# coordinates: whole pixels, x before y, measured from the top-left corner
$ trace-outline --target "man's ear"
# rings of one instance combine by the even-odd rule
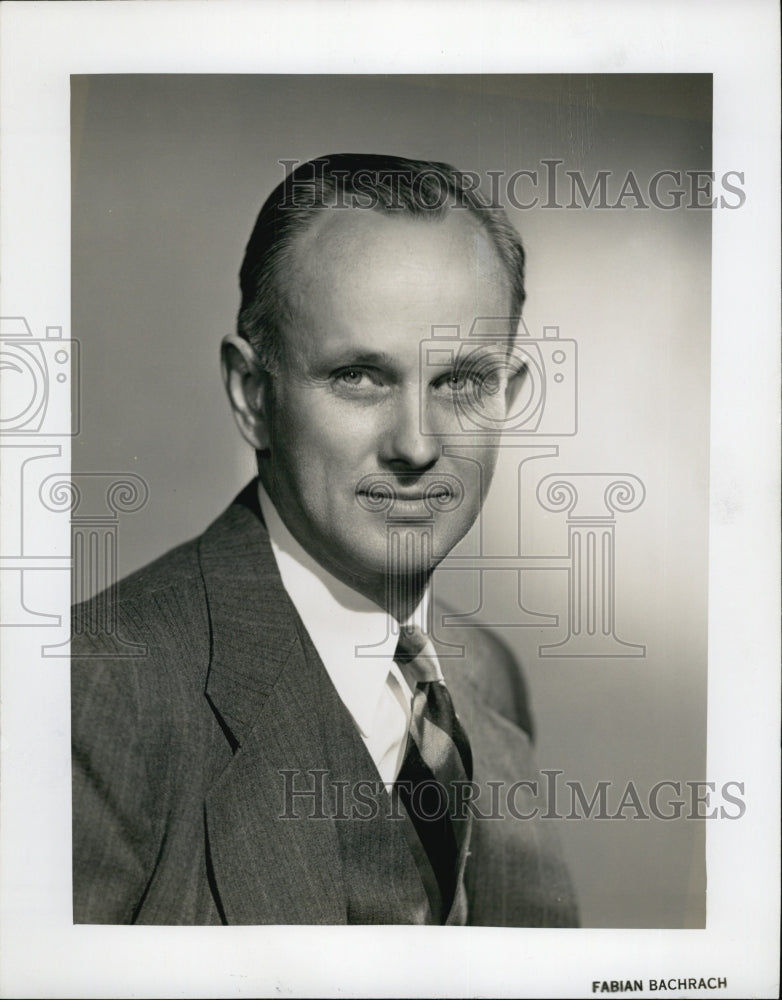
[[[224,384],[228,395],[237,425],[244,438],[257,451],[267,450],[270,445],[269,423],[270,379],[269,373],[263,369],[255,351],[248,341],[236,335],[228,335],[221,343],[221,366]]]

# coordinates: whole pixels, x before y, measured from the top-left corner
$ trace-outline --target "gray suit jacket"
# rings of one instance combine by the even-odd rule
[[[409,838],[409,821],[389,814],[391,801],[352,720],[338,696],[279,578],[252,483],[200,538],[177,549],[75,611],[72,662],[74,921],[78,923],[239,924],[405,923],[432,920]],[[578,922],[574,897],[550,821],[517,817],[532,810],[524,788],[518,785],[510,814],[505,793],[515,782],[535,780],[524,682],[510,653],[484,629],[448,629],[448,641],[465,645],[465,659],[443,659],[443,668],[456,708],[471,739],[479,796],[465,876],[470,923],[500,926],[570,926]],[[147,644],[146,657],[120,657],[127,641]]]

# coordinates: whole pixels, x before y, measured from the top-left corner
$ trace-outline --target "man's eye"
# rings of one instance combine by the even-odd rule
[[[482,370],[473,367],[454,371],[442,377],[436,388],[456,405],[461,408],[475,408],[482,409],[486,406],[492,405],[492,400],[499,392],[501,381],[498,373],[494,370]]]
[[[478,393],[495,393],[499,387],[499,378],[496,372],[486,372],[467,370],[450,373],[443,381],[444,386],[454,392],[472,391]]]
[[[379,374],[363,368],[354,368],[348,367],[335,372],[333,376],[333,381],[336,386],[341,389],[356,390],[366,390],[383,385]]]
[[[471,382],[469,374],[462,372],[453,372],[441,378],[437,384],[438,386],[454,392],[460,392],[465,390]]]
[[[359,385],[364,377],[365,373],[356,369],[349,369],[339,373],[338,378],[343,382],[349,385]]]

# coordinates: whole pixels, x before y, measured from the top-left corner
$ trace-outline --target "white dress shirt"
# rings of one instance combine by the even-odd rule
[[[283,522],[263,486],[259,482],[259,502],[270,537],[273,554],[284,585],[340,697],[354,720],[383,781],[388,784],[395,782],[403,760],[410,717],[412,692],[394,660],[399,628],[392,616],[370,600],[337,579],[312,558],[295,539]],[[409,621],[427,622],[429,590]],[[438,677],[443,677],[430,641],[423,653],[433,659]]]

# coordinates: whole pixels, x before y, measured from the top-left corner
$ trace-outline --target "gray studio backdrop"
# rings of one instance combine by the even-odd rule
[[[140,476],[150,491],[141,509],[118,515],[116,534],[120,576],[200,532],[253,474],[253,458],[234,427],[218,374],[218,342],[233,327],[238,306],[237,271],[259,205],[284,175],[280,160],[298,160],[333,151],[384,152],[456,163],[489,178],[493,176],[528,249],[528,302],[524,318],[539,361],[539,433],[509,437],[481,523],[461,545],[454,568],[441,574],[443,591],[459,613],[495,623],[525,663],[537,724],[538,762],[565,795],[557,809],[566,816],[571,811],[568,781],[580,783],[588,798],[606,781],[609,814],[615,815],[630,782],[639,795],[615,819],[556,819],[579,892],[584,926],[604,927],[703,927],[705,921],[705,820],[657,818],[646,808],[656,783],[705,780],[710,210],[692,207],[689,192],[678,208],[642,207],[659,171],[709,170],[711,162],[711,79],[701,76],[93,76],[72,78],[72,336],[81,343],[80,431],[73,441],[73,475],[97,472]],[[567,172],[578,173],[588,190],[607,170],[605,207],[598,188],[588,208]],[[90,593],[117,571],[112,566],[85,577],[81,572],[79,593]],[[554,328],[558,328],[566,378],[554,383]],[[675,172],[659,182],[658,200],[675,203]],[[666,786],[659,799],[662,812],[676,795]],[[517,173],[508,202],[506,180]]]

